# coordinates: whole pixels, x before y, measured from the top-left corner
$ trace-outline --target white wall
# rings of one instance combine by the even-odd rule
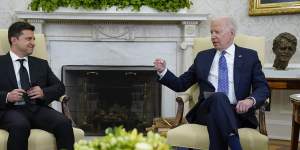
[[[19,10],[26,10],[27,8],[28,3],[29,5],[30,0],[0,0],[0,28],[8,28],[11,23],[15,21],[14,12],[14,11]]]

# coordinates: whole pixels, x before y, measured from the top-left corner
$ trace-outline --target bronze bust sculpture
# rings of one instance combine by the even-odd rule
[[[275,55],[276,55],[273,66],[276,70],[285,70],[288,65],[288,63],[290,59],[294,54],[296,50],[297,42],[297,40],[295,36],[289,33],[285,32],[284,33],[280,33],[273,41],[273,48],[272,48]]]

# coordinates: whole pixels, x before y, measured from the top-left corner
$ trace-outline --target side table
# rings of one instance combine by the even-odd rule
[[[291,145],[291,150],[297,150],[298,146],[299,135],[300,119],[300,94],[292,94],[294,95],[290,95],[290,99],[293,105],[293,111],[292,122]]]

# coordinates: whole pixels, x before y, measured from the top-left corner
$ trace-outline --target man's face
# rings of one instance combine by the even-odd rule
[[[24,57],[32,54],[33,53],[33,49],[35,46],[35,41],[34,32],[30,30],[23,30],[21,35],[17,38],[18,37],[13,37],[11,38],[12,46],[12,50],[16,52],[14,53],[21,55],[18,57]]]
[[[283,38],[283,39],[280,40],[280,44],[278,44],[278,48],[274,50],[275,53],[277,57],[280,61],[289,61],[292,56],[295,52],[295,48],[294,50],[292,43],[287,41],[287,40]]]
[[[230,28],[225,24],[224,20],[214,20],[216,21],[212,21],[211,26],[211,40],[213,44],[214,47],[219,50],[223,50],[228,48],[233,42],[234,36],[234,32],[230,30]]]

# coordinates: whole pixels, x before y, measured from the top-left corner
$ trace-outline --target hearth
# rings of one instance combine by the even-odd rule
[[[151,126],[153,118],[161,116],[161,85],[156,80],[156,72],[153,68],[153,66],[109,66],[73,65],[67,65],[62,67],[62,79],[66,87],[66,93],[71,99],[69,107],[73,118],[77,126],[85,131],[86,135],[103,135],[104,131],[107,127],[123,126],[127,129],[137,128],[141,132],[145,131],[145,128]]]

